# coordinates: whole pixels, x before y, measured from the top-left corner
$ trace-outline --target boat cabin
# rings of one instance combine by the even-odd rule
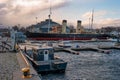
[[[24,52],[30,57],[34,59],[32,60],[39,61],[44,61],[53,60],[54,58],[54,49],[52,47],[46,46],[38,46],[34,45],[36,46],[32,45],[27,45],[25,46],[24,47]]]
[[[33,50],[33,59],[36,61],[43,61],[54,60],[54,51],[52,47],[49,47],[45,46],[47,47],[35,48],[31,49]]]

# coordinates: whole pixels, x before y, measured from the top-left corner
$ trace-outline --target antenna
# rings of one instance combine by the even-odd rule
[[[49,0],[50,2],[50,11],[49,9],[50,14],[49,15],[53,14],[52,13],[51,4],[51,0]]]
[[[93,28],[93,20],[94,10],[93,8],[92,13],[91,24],[91,31]]]
[[[49,34],[49,30],[51,25],[50,20],[51,22],[51,13],[52,15],[51,8],[51,0],[49,0],[50,4],[49,8],[50,6],[49,11],[49,16],[48,14],[49,20],[48,28],[48,32]]]

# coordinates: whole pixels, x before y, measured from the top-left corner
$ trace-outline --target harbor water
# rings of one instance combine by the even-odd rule
[[[68,62],[67,66],[66,71],[65,73],[57,73],[59,74],[55,73],[54,75],[54,73],[43,75],[42,78],[44,80],[119,80],[120,78],[120,50],[118,50],[110,49],[110,54],[106,54],[97,52],[89,51],[79,51],[80,54],[78,55],[74,55],[69,53],[63,52],[56,52],[55,55],[60,57],[62,59]],[[100,45],[104,45],[102,44],[107,45],[111,45],[114,43],[109,43],[105,42],[100,43],[94,42],[96,43],[90,43],[88,44]],[[84,43],[76,43],[79,44],[86,44]]]

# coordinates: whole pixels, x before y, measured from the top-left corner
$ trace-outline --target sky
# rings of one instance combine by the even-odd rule
[[[83,26],[89,28],[90,22],[92,16],[92,12],[94,9],[93,24],[93,28],[99,28],[107,26],[120,26],[120,0],[0,0],[0,25],[11,26],[18,25],[19,23],[21,27],[22,26],[26,27],[32,24],[36,24],[36,22],[44,21],[44,20],[48,18],[50,5],[51,5],[51,16],[52,20],[61,24],[62,24],[62,20],[67,20],[67,24],[76,26],[77,24],[77,20],[81,20]]]

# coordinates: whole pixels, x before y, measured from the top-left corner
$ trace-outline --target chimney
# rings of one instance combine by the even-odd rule
[[[83,21],[79,20],[77,22],[77,28],[76,32],[79,33],[80,33],[81,28],[82,30],[81,23]]]
[[[62,25],[62,33],[66,33],[67,21],[68,20],[63,20]]]

